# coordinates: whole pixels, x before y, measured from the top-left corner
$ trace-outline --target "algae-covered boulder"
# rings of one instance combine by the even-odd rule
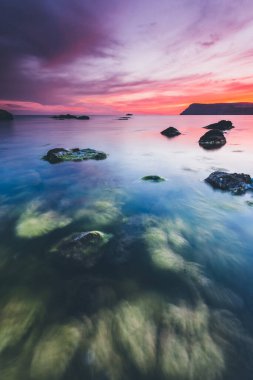
[[[244,194],[247,190],[252,190],[253,188],[253,184],[250,175],[242,173],[229,173],[218,171],[216,171],[212,173],[204,180],[208,183],[213,187],[219,189],[232,192],[233,194],[238,195]]]
[[[13,115],[9,112],[5,110],[0,109],[0,121],[11,120],[13,120]]]
[[[18,237],[23,238],[34,238],[42,236],[56,229],[64,227],[71,223],[71,219],[67,217],[63,216],[52,210],[48,211],[40,211],[41,203],[35,201],[30,203],[19,219],[16,226],[16,233]]]
[[[82,333],[79,325],[73,322],[73,323],[54,325],[47,328],[35,348],[31,366],[31,380],[56,380],[61,379],[71,362],[80,344]]]
[[[75,233],[64,239],[54,247],[51,249],[51,253],[59,260],[63,263],[70,264],[76,266],[80,266],[86,268],[91,268],[98,262],[101,257],[103,253],[103,247],[107,244],[111,237],[111,235],[98,231],[89,231],[87,232]]]
[[[165,178],[162,177],[157,175],[149,175],[145,176],[141,178],[143,181],[152,182],[162,182],[166,181]]]
[[[168,137],[173,137],[177,136],[181,134],[182,133],[175,128],[173,127],[168,127],[168,128],[162,131],[161,134]]]
[[[56,148],[49,150],[45,156],[43,156],[43,159],[51,163],[51,164],[58,163],[66,161],[80,161],[92,159],[95,160],[103,160],[107,158],[107,154],[103,152],[88,148],[86,149],[81,149],[77,148],[71,149],[59,148]]]

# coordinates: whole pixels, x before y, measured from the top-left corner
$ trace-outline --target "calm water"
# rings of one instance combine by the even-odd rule
[[[9,123],[1,123],[0,130],[1,179],[0,188],[0,282],[0,380],[80,380],[84,379],[113,380],[161,379],[178,380],[253,379],[253,232],[253,193],[237,196],[213,190],[203,180],[213,171],[218,169],[253,174],[253,116],[229,116],[236,128],[226,134],[227,144],[219,150],[211,151],[203,150],[198,144],[198,139],[205,131],[200,127],[219,120],[219,116],[134,117],[128,121],[119,121],[113,116],[94,117],[89,121],[59,121],[44,117],[20,117]],[[112,235],[104,249],[102,258],[93,268],[85,270],[59,265],[50,249],[73,232],[98,230]],[[70,162],[52,165],[40,158],[52,147],[81,148],[95,148],[108,153],[109,157],[103,161]],[[179,128],[183,135],[170,140],[158,133],[170,125]],[[155,173],[166,178],[166,182],[154,183],[141,182],[140,177]]]

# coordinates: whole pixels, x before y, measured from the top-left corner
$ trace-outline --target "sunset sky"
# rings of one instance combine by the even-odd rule
[[[134,113],[139,114],[178,114],[192,102],[213,102],[253,101],[253,0],[71,0],[0,0],[0,107],[17,114],[31,113],[38,114],[49,114],[61,112],[96,114]]]

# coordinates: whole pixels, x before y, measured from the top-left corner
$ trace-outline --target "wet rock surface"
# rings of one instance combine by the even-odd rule
[[[143,181],[154,182],[161,182],[165,181],[165,178],[162,177],[157,175],[147,175],[149,176],[145,176],[141,178]]]
[[[11,120],[13,120],[13,115],[9,112],[5,110],[0,109],[0,121]]]
[[[102,160],[107,158],[107,154],[103,152],[88,148],[86,149],[81,149],[77,148],[71,149],[59,148],[56,148],[49,150],[45,156],[43,156],[43,159],[53,164],[55,163],[59,163],[65,161],[79,161],[92,159],[97,160]]]
[[[242,173],[229,173],[218,171],[216,171],[212,173],[204,180],[208,183],[214,188],[232,192],[233,194],[238,195],[244,194],[247,190],[252,190],[253,188],[253,184],[250,175]]]
[[[209,129],[218,130],[222,131],[229,130],[233,128],[234,128],[231,121],[227,120],[222,120],[216,123],[211,124],[204,127],[202,128]]]
[[[226,139],[222,132],[218,130],[211,130],[207,132],[199,139],[199,145],[206,149],[215,149],[220,147],[226,144]]]
[[[51,249],[51,253],[59,260],[64,264],[70,264],[79,267],[86,268],[90,268],[94,266],[99,260],[103,254],[103,246],[111,239],[111,235],[98,231],[89,231],[87,232],[75,233],[66,238],[59,242],[56,246]]]
[[[170,127],[166,129],[161,132],[162,135],[169,137],[173,137],[177,136],[181,134],[181,132],[179,132],[176,128],[172,127]]]

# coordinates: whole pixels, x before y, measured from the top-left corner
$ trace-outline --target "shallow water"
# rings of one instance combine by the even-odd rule
[[[198,144],[199,137],[207,131],[200,127],[219,120],[219,116],[183,116],[163,117],[137,116],[127,121],[120,121],[114,116],[93,116],[89,121],[67,120],[61,121],[43,117],[18,117],[12,122],[1,123],[0,130],[1,179],[0,188],[0,273],[0,378],[4,380],[133,379],[253,379],[253,262],[252,251],[253,193],[237,196],[211,189],[203,180],[213,171],[221,169],[252,174],[253,151],[252,128],[253,116],[230,116],[236,128],[226,133],[227,144],[219,150],[203,150]],[[61,265],[54,256],[50,248],[72,233],[98,229],[112,237],[103,249],[103,255],[94,267],[83,269]],[[53,165],[40,159],[52,147],[79,148],[94,148],[110,154],[105,161],[67,162]],[[158,133],[170,125],[179,129],[183,134],[170,140]],[[146,175],[159,175],[166,178],[166,182],[150,183],[139,180]]]

